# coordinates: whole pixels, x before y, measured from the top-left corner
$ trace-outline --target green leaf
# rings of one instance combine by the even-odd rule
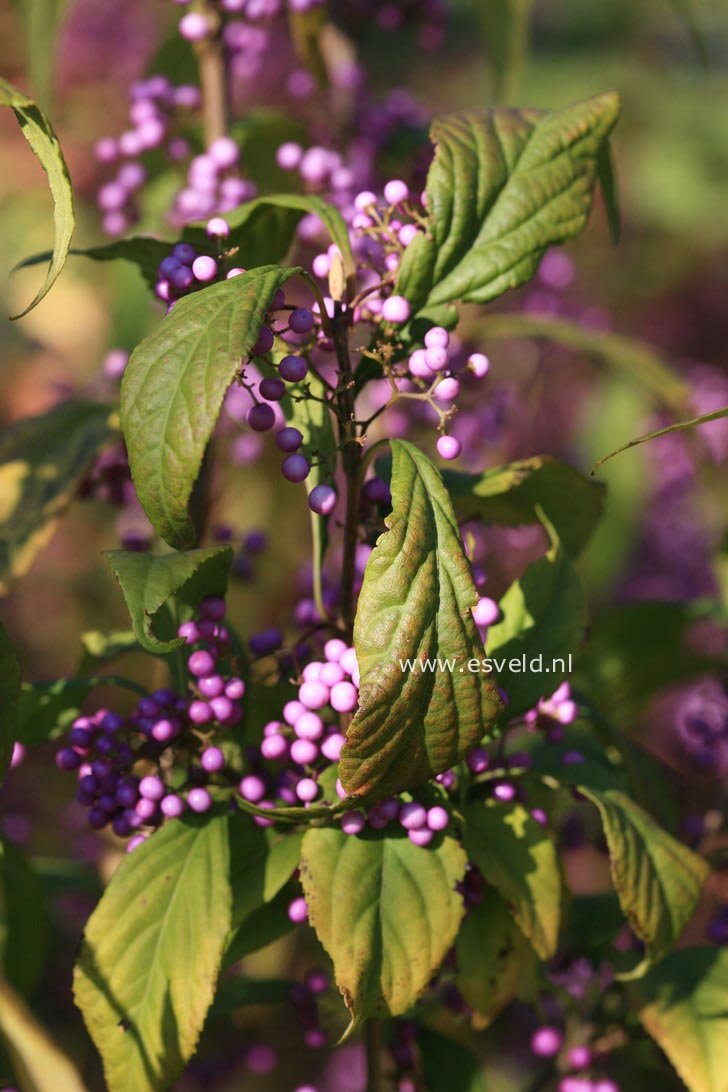
[[[597,157],[597,177],[604,202],[610,236],[615,247],[619,242],[621,233],[621,217],[616,170],[610,144],[606,142],[600,147]]]
[[[245,828],[238,831],[236,838],[236,868],[232,875],[232,886],[234,898],[232,924],[233,929],[240,929],[252,913],[275,898],[287,883],[298,866],[303,835],[299,832],[288,832],[284,834],[269,830],[264,831],[249,821]]]
[[[28,746],[37,746],[64,734],[72,722],[80,713],[84,702],[93,690],[105,685],[122,687],[142,696],[147,694],[146,690],[133,681],[114,675],[95,675],[97,676],[63,678],[47,683],[23,683],[19,697],[17,721],[17,740]]]
[[[482,27],[485,42],[495,77],[495,96],[498,102],[508,103],[516,100],[528,52],[533,0],[488,0],[487,4],[479,0],[474,0],[472,5]]]
[[[592,469],[591,473],[615,456],[636,446],[671,433],[690,429],[703,424],[728,417],[728,407],[693,418],[679,422],[643,435],[628,442],[597,461]]]
[[[472,110],[436,118],[430,134],[436,149],[426,186],[431,235],[420,235],[406,253],[398,274],[397,291],[407,297],[416,312],[456,302],[484,303],[531,279],[548,247],[564,242],[581,232],[589,215],[597,172],[599,151],[617,121],[620,105],[616,92],[607,92],[557,112],[497,108]]]
[[[163,606],[177,596],[195,606],[205,595],[222,595],[225,591],[233,553],[230,547],[220,546],[160,556],[121,550],[106,551],[105,555],[122,590],[131,618],[134,632],[139,642],[147,651],[159,654],[167,653],[184,644],[184,640],[174,634],[167,639],[161,639],[154,633],[153,624],[156,616]]]
[[[192,545],[195,537],[187,506],[226,393],[240,368],[240,363],[254,345],[265,314],[277,289],[298,271],[266,266],[214,285],[178,301],[156,331],[135,349],[125,370],[121,393],[121,418],[133,480],[140,500],[157,532],[172,545],[179,548]]]
[[[375,1013],[403,1014],[417,1001],[454,941],[463,915],[463,902],[454,885],[463,879],[467,861],[463,850],[453,837],[447,837],[425,849],[414,846],[405,834],[349,836],[337,828],[310,828],[303,837],[301,877],[312,926],[333,962],[337,985],[351,1014],[350,1030]]]
[[[387,795],[422,783],[452,766],[493,728],[501,707],[496,687],[489,675],[466,670],[469,659],[482,658],[482,642],[470,612],[478,597],[451,502],[436,467],[408,441],[392,441],[393,463],[391,483],[393,510],[385,522],[389,530],[381,536],[368,561],[355,622],[354,637],[361,677],[359,708],[349,728],[338,771],[347,793]],[[443,670],[408,669],[401,664],[406,660],[435,659],[454,661]]]
[[[87,925],[74,975],[75,999],[102,1059],[109,1092],[156,1092],[172,1085],[193,1053],[213,997],[234,907],[230,876],[240,868],[236,846],[238,835],[252,823],[240,813],[231,815],[222,807],[218,813],[170,822],[124,858]]]
[[[6,593],[11,579],[23,576],[52,535],[58,520],[69,505],[82,480],[102,449],[116,435],[117,418],[110,406],[70,399],[43,415],[21,420],[0,432],[0,593]]]
[[[635,934],[645,943],[647,959],[656,962],[669,951],[680,936],[691,917],[711,868],[706,862],[666,832],[640,807],[622,792],[614,790],[598,791],[582,784],[578,790],[597,807],[600,813],[609,849],[613,882],[623,910]]]
[[[47,175],[54,205],[55,242],[50,264],[45,280],[34,299],[20,314],[12,317],[19,318],[26,314],[44,298],[61,272],[67,256],[75,222],[72,187],[67,167],[56,135],[49,121],[38,105],[6,81],[0,78],[0,104],[12,109],[27,141],[40,162]]]
[[[586,357],[624,377],[647,391],[656,403],[678,413],[684,412],[688,403],[688,387],[675,370],[649,345],[637,339],[614,333],[590,329],[568,318],[531,315],[520,312],[487,315],[477,321],[477,336],[484,339],[501,339],[530,338],[547,340]]]
[[[228,967],[238,962],[250,954],[270,944],[291,932],[295,927],[288,915],[289,904],[301,892],[298,884],[290,883],[285,885],[275,897],[248,913],[230,936],[224,958],[224,966]]]
[[[568,464],[551,456],[541,455],[489,469],[479,475],[445,470],[443,479],[451,497],[459,522],[478,517],[486,522],[514,526],[541,522],[541,510],[548,518],[567,552],[576,557],[585,546],[602,515],[604,500],[604,491]]]
[[[585,638],[588,618],[586,596],[579,574],[551,528],[552,544],[546,555],[529,566],[521,578],[509,587],[499,604],[504,619],[488,628],[486,652],[493,663],[500,684],[509,696],[508,715],[515,716],[533,707],[540,698],[550,695],[571,671],[571,658],[576,656]],[[543,522],[549,526],[544,513]]]
[[[670,1060],[690,1092],[726,1092],[728,1068],[728,949],[704,946],[682,949],[671,954],[635,985],[639,1018],[648,1032],[658,1043]]]
[[[56,40],[68,7],[68,0],[14,0],[16,9],[23,25],[24,44],[29,76],[33,88],[42,103],[47,103],[51,97],[53,88],[54,60]]]
[[[23,853],[6,838],[0,836],[0,979],[4,975],[13,987],[22,994],[28,995],[35,989],[43,969],[47,935],[47,919],[43,886],[31,869]]]
[[[481,1026],[492,1021],[517,994],[526,961],[533,955],[523,934],[516,924],[510,909],[494,888],[488,887],[484,892],[482,902],[470,908],[458,934],[456,945],[457,972],[456,983],[464,999],[480,1018]]]
[[[20,1092],[86,1092],[86,1088],[75,1067],[54,1043],[10,985],[0,977],[0,1035],[7,1046]]]
[[[158,265],[164,258],[169,256],[174,243],[144,236],[133,236],[90,248],[72,248],[67,252],[72,256],[79,256],[100,262],[124,260],[136,265],[150,289],[154,289],[158,279],[157,272]],[[13,272],[41,264],[51,257],[51,252],[43,252],[25,259],[16,265]]]
[[[467,806],[464,842],[467,853],[489,883],[493,885],[509,906],[518,925],[542,959],[549,959],[555,952],[558,938],[561,911],[562,881],[556,849],[549,835],[530,815],[527,809],[519,804],[505,805],[491,801],[473,803]]]
[[[486,1092],[476,1057],[465,1047],[428,1027],[420,1027],[417,1034],[417,1041],[422,1060],[423,1069],[428,1092],[469,1092]]]
[[[4,627],[0,621],[0,785],[9,767],[17,735],[18,707],[21,682],[21,672],[20,663],[14,647]]]

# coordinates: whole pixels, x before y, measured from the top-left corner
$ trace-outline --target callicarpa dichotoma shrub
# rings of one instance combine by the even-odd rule
[[[586,229],[596,194],[616,243],[619,219],[610,145],[621,107],[614,89],[558,109],[483,104],[433,117],[402,91],[377,104],[349,45],[360,19],[376,19],[382,32],[411,24],[421,48],[437,51],[447,16],[441,3],[327,5],[313,0],[180,0],[174,63],[130,84],[127,128],[96,141],[103,244],[71,250],[75,201],[57,134],[39,104],[3,80],[0,94],[47,173],[55,211],[55,249],[23,264],[49,263],[44,283],[25,313],[42,301],[69,260],[132,264],[143,276],[156,322],[132,352],[110,350],[97,382],[0,433],[0,577],[4,589],[27,572],[72,500],[91,496],[118,510],[120,547],[105,554],[129,614],[128,629],[112,631],[99,603],[98,629],[86,635],[76,676],[24,684],[17,652],[1,628],[0,751],[4,771],[49,739],[88,829],[125,850],[87,922],[75,962],[72,993],[98,1055],[69,1059],[26,1007],[22,965],[37,910],[34,873],[9,839],[0,853],[0,1074],[24,1092],[141,1092],[190,1087],[200,1036],[219,1036],[234,1070],[198,1070],[207,1087],[244,1065],[237,1087],[314,1092],[484,1092],[495,1087],[480,1059],[481,1032],[515,1011],[528,1088],[569,1092],[635,1092],[646,1087],[728,1090],[728,931],[721,911],[691,945],[680,944],[712,871],[694,832],[679,831],[660,804],[664,769],[626,734],[636,699],[615,666],[687,624],[687,613],[636,608],[590,645],[590,610],[578,563],[602,517],[606,491],[597,479],[546,453],[495,465],[487,454],[494,422],[490,358],[503,331],[614,359],[659,396],[668,432],[728,414],[714,407],[686,422],[683,383],[646,348],[562,319],[491,313],[490,304],[536,277],[556,294],[572,277],[567,244]],[[280,466],[266,480],[287,506],[310,509],[310,565],[302,579],[282,571],[296,598],[284,631],[227,608],[229,584],[254,580],[267,535],[212,523],[227,464],[250,469],[261,457]],[[681,729],[698,765],[722,764],[727,715],[721,691],[685,698]],[[293,1028],[298,1076],[275,1085],[276,1044],[234,1034],[241,1009],[280,1005]],[[612,894],[570,892],[559,849],[576,824],[610,861]],[[528,532],[532,554],[497,596],[481,555],[484,528]],[[248,975],[245,958],[288,937],[290,978]],[[240,84],[271,79],[270,97],[285,113],[262,115],[240,109]],[[155,662],[149,687],[123,665],[133,652]],[[398,133],[409,151],[396,175],[382,166]],[[147,229],[151,191],[167,227],[165,238]],[[675,670],[686,683],[707,665],[699,654]],[[300,958],[303,933],[319,947],[315,964]]]

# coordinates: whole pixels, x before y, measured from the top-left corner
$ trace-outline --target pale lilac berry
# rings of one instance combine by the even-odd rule
[[[412,830],[425,827],[427,819],[427,811],[422,805],[415,801],[411,801],[402,805],[399,814],[399,820],[401,824],[405,829]]]
[[[303,155],[303,150],[301,146],[294,142],[286,142],[278,147],[276,154],[276,161],[279,167],[285,170],[293,170],[297,168],[301,162]]]
[[[221,722],[225,722],[233,715],[234,707],[230,699],[226,695],[222,695],[211,699],[209,704],[217,720]]]
[[[190,655],[188,662],[188,667],[190,671],[194,676],[203,677],[212,675],[215,669],[216,664],[212,655],[208,652],[204,650],[198,650]]]
[[[561,1032],[558,1028],[549,1025],[538,1028],[533,1035],[530,1041],[531,1052],[540,1057],[546,1058],[555,1056],[561,1049],[563,1042],[563,1036]]]
[[[382,316],[385,321],[397,324],[402,324],[408,321],[411,311],[409,302],[403,296],[393,295],[383,302],[382,309]]]
[[[425,335],[424,340],[425,347],[428,349],[437,347],[446,349],[449,345],[450,339],[449,333],[444,328],[435,326],[431,328]]]
[[[208,155],[213,161],[218,168],[227,169],[233,166],[238,162],[239,156],[239,149],[236,143],[232,138],[223,136],[213,140],[208,149]]]
[[[330,688],[334,686],[338,683],[344,681],[346,674],[340,664],[336,663],[327,662],[322,664],[318,673],[318,680]]]
[[[247,775],[240,781],[239,790],[242,797],[249,802],[256,804],[264,799],[266,791],[266,787],[264,781],[256,775]]]
[[[301,801],[305,803],[313,802],[319,794],[319,788],[317,782],[312,778],[302,778],[298,783],[296,787],[296,794]]]
[[[377,200],[376,195],[370,191],[362,191],[354,198],[354,206],[358,212],[363,213],[373,206],[376,206]]]
[[[177,818],[181,816],[185,809],[185,804],[181,797],[174,794],[169,794],[162,799],[160,806],[162,813],[168,818]]]
[[[388,204],[395,205],[406,201],[409,196],[409,188],[405,182],[401,180],[390,180],[384,187],[384,197]]]
[[[224,754],[220,748],[212,746],[207,748],[202,752],[201,759],[201,764],[204,770],[209,773],[216,773],[220,771],[224,768],[225,760]]]
[[[477,747],[470,751],[466,757],[466,763],[471,772],[478,774],[488,770],[490,763],[490,759],[486,751],[483,748]]]
[[[245,683],[242,679],[232,676],[225,685],[225,695],[233,701],[238,701],[245,695]]]
[[[333,709],[338,712],[347,713],[355,710],[358,702],[358,692],[355,686],[349,681],[342,681],[337,683],[331,688],[330,697],[330,703]]]
[[[219,217],[214,217],[206,224],[206,233],[209,238],[220,238],[218,239],[228,238],[230,231],[227,221]]]
[[[410,356],[408,362],[408,369],[411,375],[417,378],[428,380],[432,379],[435,373],[429,368],[426,361],[424,349],[416,349]]]
[[[460,441],[455,437],[448,435],[443,435],[439,437],[436,445],[438,453],[442,459],[450,461],[455,459],[460,455],[462,448]]]
[[[321,751],[325,758],[332,762],[338,761],[345,742],[345,738],[342,734],[335,732],[328,736],[321,744]]]
[[[189,12],[182,17],[179,26],[179,30],[182,37],[186,40],[192,42],[199,41],[205,38],[210,32],[210,27],[206,16],[201,13],[195,12]]]
[[[435,398],[441,401],[450,402],[454,401],[460,395],[460,383],[455,377],[446,377],[439,382],[436,387],[434,393]]]
[[[290,752],[291,758],[297,765],[309,765],[316,761],[319,752],[318,748],[314,742],[307,739],[296,738],[290,746]]]
[[[593,1053],[589,1046],[582,1044],[570,1048],[567,1055],[569,1065],[575,1069],[584,1069],[591,1065],[593,1058]]]
[[[296,722],[306,711],[305,707],[298,701],[293,700],[286,703],[283,708],[283,719],[289,725],[294,726]]]
[[[361,832],[365,825],[365,817],[360,811],[349,811],[342,816],[340,822],[342,831],[346,834],[351,835],[357,835]]]
[[[427,825],[430,830],[438,832],[446,829],[449,824],[449,815],[446,809],[437,805],[428,809],[427,814]]]
[[[304,897],[300,896],[291,901],[288,907],[288,916],[291,921],[297,924],[305,922],[308,917],[308,909],[306,901]]]
[[[468,366],[473,373],[478,378],[482,378],[486,376],[490,368],[490,361],[486,355],[479,353],[472,353],[468,359]]]
[[[447,349],[438,345],[436,345],[430,348],[426,348],[424,352],[424,360],[430,370],[434,372],[439,372],[444,370],[448,367],[449,359]]]
[[[404,248],[409,247],[419,233],[417,226],[414,224],[404,224],[398,233],[398,240]],[[385,264],[389,267],[389,263],[391,259],[396,259],[396,265],[399,265],[399,255],[395,254],[389,254],[385,260]]]
[[[320,739],[324,732],[324,723],[319,715],[311,711],[305,711],[296,720],[294,726],[294,732],[298,738],[311,741],[316,741]]]
[[[304,707],[310,710],[317,710],[322,708],[328,704],[329,698],[329,689],[323,684],[317,681],[307,681],[302,684],[298,693],[299,700]]]
[[[212,806],[212,798],[210,794],[206,789],[197,787],[189,791],[187,798],[187,803],[190,809],[196,813],[200,814],[208,811]]]
[[[270,761],[280,761],[288,755],[288,743],[284,736],[277,734],[272,734],[264,739],[261,744],[261,753],[263,757]]]
[[[161,779],[153,775],[142,778],[139,784],[139,792],[142,797],[148,801],[153,802],[159,802],[165,794],[165,787]]]
[[[424,848],[430,844],[434,837],[434,832],[427,828],[416,828],[408,830],[408,837],[411,842],[417,846]]]
[[[493,789],[493,795],[499,802],[510,803],[516,798],[516,789],[513,784],[506,782],[496,785]]]
[[[196,279],[201,282],[205,283],[213,280],[217,274],[218,269],[216,261],[212,257],[205,255],[201,255],[195,259],[192,265],[192,271]]]
[[[332,662],[339,663],[340,659],[347,649],[345,642],[338,638],[334,638],[327,641],[324,646],[324,654],[327,661]]]
[[[500,611],[498,605],[493,599],[486,597],[481,597],[472,609],[472,615],[474,620],[479,627],[487,627],[491,625],[498,619]]]

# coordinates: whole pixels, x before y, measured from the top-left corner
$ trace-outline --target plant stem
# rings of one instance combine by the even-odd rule
[[[381,1046],[381,1021],[371,1018],[365,1022],[364,1031],[367,1068],[367,1077],[366,1092],[381,1092],[382,1087],[381,1080],[381,1066],[380,1062]]]
[[[353,634],[355,558],[358,541],[360,482],[358,471],[362,453],[355,426],[353,376],[348,344],[348,316],[337,302],[332,322],[333,336],[339,368],[339,382],[335,397],[343,466],[346,482],[346,504],[341,583],[341,618],[350,640]]]
[[[205,143],[207,147],[215,140],[227,135],[229,122],[228,77],[224,48],[220,33],[219,16],[212,5],[206,5],[206,15],[215,25],[214,32],[195,44],[194,48],[198,63],[202,96],[202,106]]]

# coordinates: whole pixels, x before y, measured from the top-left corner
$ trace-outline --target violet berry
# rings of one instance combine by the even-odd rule
[[[188,662],[189,671],[195,676],[203,677],[208,676],[213,674],[216,665],[213,656],[208,652],[204,650],[198,650],[190,655]]]
[[[439,454],[441,458],[450,461],[455,459],[460,455],[462,448],[460,441],[455,437],[448,435],[443,435],[438,438],[436,446]]]
[[[546,1025],[538,1028],[531,1038],[530,1045],[532,1053],[539,1057],[546,1058],[555,1056],[560,1050],[563,1043],[563,1037],[562,1033],[558,1028]]]
[[[296,333],[301,334],[309,333],[313,329],[314,323],[314,317],[311,311],[306,308],[298,308],[290,314],[289,321],[290,329]]]
[[[269,404],[265,403],[261,403],[253,406],[248,410],[246,417],[247,423],[254,431],[261,432],[270,430],[275,425],[275,412]]]
[[[320,484],[313,489],[309,495],[308,500],[309,506],[314,513],[321,515],[329,515],[333,510],[336,504],[337,494],[333,488],[324,484]]]
[[[292,900],[288,907],[288,916],[291,921],[297,924],[307,921],[308,916],[308,909],[306,901],[304,897],[300,896]]]
[[[267,401],[274,402],[280,401],[284,397],[285,389],[284,383],[280,379],[273,377],[268,377],[261,380],[259,387],[259,392],[261,397]]]
[[[201,814],[209,811],[212,806],[212,798],[209,792],[204,788],[193,788],[188,794],[187,799],[187,803],[190,809],[196,813]]]
[[[472,615],[474,620],[479,627],[485,627],[489,626],[495,622],[499,616],[500,611],[498,605],[493,599],[486,597],[481,597],[472,609]]]
[[[205,749],[202,753],[200,761],[203,769],[209,773],[216,773],[222,770],[225,764],[225,758],[221,749],[213,746]]]
[[[281,360],[278,366],[279,374],[285,381],[293,383],[299,382],[305,378],[308,368],[306,361],[303,357],[292,355],[288,355]]]
[[[303,435],[297,428],[288,426],[282,429],[276,434],[276,442],[280,450],[287,452],[296,452],[303,442]]]

